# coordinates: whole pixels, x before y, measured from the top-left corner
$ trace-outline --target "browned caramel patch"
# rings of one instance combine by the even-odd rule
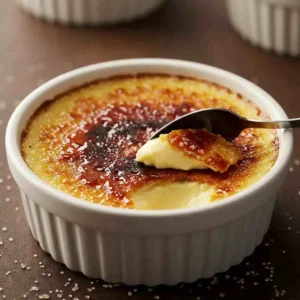
[[[191,129],[189,130],[175,130],[168,134],[168,141],[173,147],[182,152],[186,155],[192,158],[203,162],[213,170],[223,173],[232,165],[236,164],[236,163],[243,158],[241,153],[238,147],[231,143],[227,141],[219,135],[215,135],[209,132],[205,129]]]

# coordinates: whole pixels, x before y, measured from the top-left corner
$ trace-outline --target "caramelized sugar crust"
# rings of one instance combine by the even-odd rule
[[[243,158],[239,148],[235,145],[227,141],[219,135],[215,135],[209,132],[205,129],[189,129],[191,130],[184,129],[179,130],[175,130],[168,134],[167,138],[170,145],[175,148],[179,151],[192,158],[197,160],[202,161],[213,170],[223,173],[232,165],[236,163]]]
[[[265,118],[262,112],[252,103],[238,94],[218,85],[205,81],[182,77],[162,75],[141,75],[135,76],[126,76],[100,80],[72,90],[42,105],[32,117],[23,133],[21,141],[22,152],[24,159],[33,172],[53,186],[76,197],[110,206],[130,208],[135,207],[130,197],[136,190],[146,185],[156,183],[166,184],[170,182],[197,182],[211,184],[215,189],[214,200],[220,199],[244,189],[258,180],[269,171],[277,158],[278,146],[276,133],[270,130],[248,129],[242,132],[233,142],[243,157],[236,165],[232,166],[224,173],[215,172],[211,170],[199,170],[185,171],[148,167],[135,161],[136,152],[158,128],[178,117],[198,109],[214,107],[229,109],[244,116],[258,119]],[[173,136],[172,144],[178,145],[177,138]],[[225,166],[214,166],[222,169]]]

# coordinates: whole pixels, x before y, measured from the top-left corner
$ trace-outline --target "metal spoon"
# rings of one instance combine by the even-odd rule
[[[247,128],[265,128],[269,129],[292,128],[300,127],[300,118],[276,121],[266,121],[247,119],[227,109],[217,109],[213,108],[211,109],[205,109],[196,111],[189,113],[170,122],[154,133],[149,140],[159,137],[160,134],[165,134],[169,133],[173,130],[180,129],[196,129],[205,128],[209,131],[215,134],[219,134],[227,140],[230,141],[239,135],[241,131]]]

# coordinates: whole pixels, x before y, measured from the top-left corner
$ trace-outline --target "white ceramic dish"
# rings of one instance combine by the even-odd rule
[[[36,17],[44,19],[48,21],[61,23],[64,24],[87,25],[100,24],[110,24],[134,20],[142,17],[150,13],[160,6],[165,0],[17,0],[17,3],[28,12]]]
[[[232,25],[239,33],[243,38],[249,41],[253,44],[261,47],[267,50],[272,50],[279,54],[288,54],[292,56],[300,56],[300,4],[299,0],[227,0],[229,15]]]
[[[43,250],[51,254],[56,261],[64,263],[70,269],[82,272],[89,277],[98,277],[110,282],[121,282],[127,284],[144,284],[149,285],[166,284],[171,285],[181,282],[192,282],[199,278],[211,276],[241,262],[243,258],[251,254],[261,241],[269,226],[277,192],[284,180],[293,146],[292,130],[278,131],[280,146],[279,157],[272,169],[258,182],[246,190],[220,201],[199,208],[157,211],[140,211],[106,207],[75,198],[57,190],[44,182],[31,172],[23,160],[20,151],[20,135],[32,113],[45,101],[75,86],[100,78],[105,78],[115,75],[142,73],[155,73],[176,74],[206,79],[228,87],[252,100],[275,119],[286,119],[286,114],[274,99],[261,89],[250,82],[233,74],[210,66],[184,61],[161,59],[134,59],[102,63],[78,69],[58,77],[44,84],[24,99],[14,112],[8,124],[6,135],[6,149],[10,169],[21,191],[26,216],[34,238],[38,240]]]

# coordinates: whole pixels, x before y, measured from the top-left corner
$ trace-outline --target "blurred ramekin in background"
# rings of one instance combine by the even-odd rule
[[[92,25],[111,24],[135,20],[144,16],[150,13],[159,7],[165,0],[17,0],[17,3],[23,7],[28,12],[36,17],[44,19],[48,21],[61,23],[62,24],[87,25]]]
[[[274,51],[278,54],[287,54],[293,56],[300,56],[300,0],[227,0],[229,16],[232,24],[236,31],[245,39],[249,41],[254,45],[259,46],[266,50],[270,50]]]

